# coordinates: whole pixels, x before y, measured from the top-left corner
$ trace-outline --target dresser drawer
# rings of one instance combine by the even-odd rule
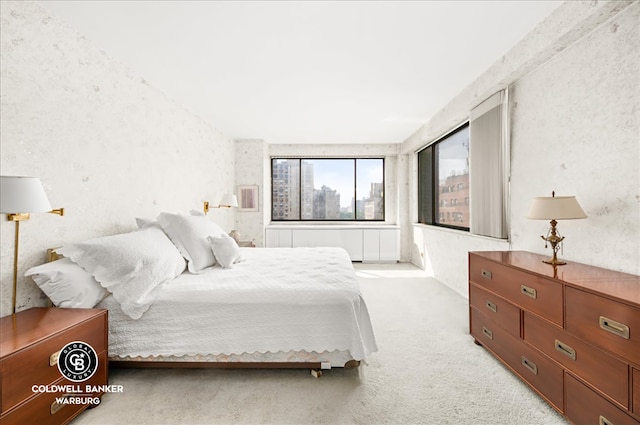
[[[470,309],[472,327],[471,331],[476,340],[489,349],[512,370],[525,381],[559,411],[563,412],[563,370],[545,355],[536,350],[520,339],[511,335],[474,307]]]
[[[41,392],[24,403],[15,407],[2,416],[2,425],[39,424],[37,425],[58,424],[67,423],[87,405],[79,404],[56,404],[56,398],[62,397],[64,393],[60,392]],[[108,362],[106,352],[103,352],[99,357],[99,365],[98,369],[90,379],[84,382],[78,383],[74,383],[63,378],[46,385],[59,385],[63,386],[70,385],[75,387],[79,386],[82,391],[88,385],[96,386],[101,385],[107,385],[107,380]],[[102,393],[91,394],[94,397],[100,397]]]
[[[566,287],[566,330],[593,344],[615,353],[635,363],[640,365],[640,309],[573,288]]]
[[[474,255],[470,255],[469,273],[471,281],[503,297],[508,301],[524,309],[532,311],[561,326],[563,325],[563,289],[562,284],[539,276],[514,269]]]
[[[47,385],[59,379],[61,375],[56,363],[50,364],[51,356],[63,348],[67,343],[75,341],[82,341],[91,345],[98,354],[106,352],[105,339],[106,325],[106,314],[102,314],[57,333],[46,339],[5,357],[0,361],[1,389],[2,396],[1,405],[3,413],[33,395],[32,385]]]
[[[480,311],[484,313],[510,333],[516,337],[520,337],[520,309],[509,303],[501,297],[483,289],[477,285],[472,283],[469,287],[469,299],[470,305],[475,307]]]
[[[628,365],[601,350],[586,343],[569,334],[565,331],[525,311],[524,316],[524,336],[525,340],[592,385],[598,388],[627,410],[628,408],[629,369]]]
[[[571,422],[577,425],[637,425],[640,423],[610,402],[596,393],[567,372],[565,379],[566,391],[566,415]]]
[[[632,388],[632,411],[640,418],[640,370],[634,368],[632,374],[632,379],[633,383]]]

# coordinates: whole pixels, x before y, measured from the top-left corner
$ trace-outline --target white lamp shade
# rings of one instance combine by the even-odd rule
[[[237,197],[235,195],[227,193],[228,194],[224,194],[219,203],[220,208],[221,207],[237,207],[238,205]]]
[[[532,219],[558,220],[575,219],[580,219],[587,218],[586,214],[583,210],[574,196],[555,196],[553,197],[538,197],[534,198],[530,207],[527,218]]]
[[[47,212],[52,210],[51,206],[39,178],[32,177],[12,176],[0,176],[0,213],[14,214],[17,213],[32,213]]]

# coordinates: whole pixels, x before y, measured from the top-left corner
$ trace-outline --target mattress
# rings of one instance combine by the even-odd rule
[[[200,274],[185,273],[157,287],[154,302],[140,319],[134,320],[122,313],[112,296],[106,298],[96,307],[109,309],[109,355],[113,360],[172,359],[188,361],[257,361],[248,359],[272,359],[267,361],[297,361],[285,359],[315,359],[338,362],[347,357],[357,360],[365,360],[377,347],[366,304],[361,294],[348,253],[340,248],[242,248],[243,260],[229,269],[215,268]]]

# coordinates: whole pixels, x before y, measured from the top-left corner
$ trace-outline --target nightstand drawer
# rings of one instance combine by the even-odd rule
[[[87,405],[77,404],[60,404],[56,403],[56,398],[62,397],[65,393],[59,391],[57,392],[45,392],[39,393],[24,403],[17,406],[2,416],[2,424],[5,425],[35,424],[42,425],[66,423],[83,409]],[[46,385],[54,385],[79,387],[82,391],[87,385],[98,386],[107,384],[107,378],[108,362],[106,352],[104,352],[99,357],[98,369],[92,378],[84,382],[78,383],[74,383],[62,378],[53,383],[49,383]],[[91,394],[92,397],[100,397],[102,393]],[[30,387],[29,391],[33,394]]]
[[[637,421],[613,404],[602,397],[567,372],[565,381],[566,389],[566,414],[570,421],[575,424],[614,425],[638,425]]]
[[[566,288],[567,301],[566,314],[566,329],[577,336],[604,349],[609,350],[640,365],[640,309],[621,303],[572,288]]]
[[[524,336],[525,340],[571,371],[592,385],[598,388],[626,409],[629,407],[628,389],[629,385],[629,370],[628,365],[597,348],[585,343],[561,329],[538,318],[531,314],[524,312]]]
[[[633,375],[631,379],[633,380],[633,395],[631,405],[631,410],[640,418],[640,370],[636,369],[633,369]]]
[[[472,283],[469,287],[469,299],[470,305],[475,307],[496,322],[514,336],[520,337],[520,309],[516,307],[497,295],[483,289],[477,285]]]
[[[632,376],[633,383],[632,396],[632,410],[636,415],[640,417],[640,370],[637,369],[633,369]]]
[[[477,256],[470,256],[469,272],[471,281],[503,297],[508,301],[524,309],[535,312],[541,316],[561,326],[563,325],[563,288],[561,284],[539,276],[514,269]]]
[[[470,310],[473,336],[495,354],[511,369],[527,382],[559,411],[563,411],[563,370],[549,358],[518,338],[512,336],[481,313],[473,306]]]
[[[105,340],[105,334],[107,327],[106,314],[101,314],[52,335],[48,338],[25,348],[3,358],[0,364],[2,403],[1,409],[3,413],[33,395],[32,385],[47,385],[59,379],[61,375],[57,366],[55,354],[61,350],[67,343],[75,341],[82,341],[92,346],[98,355],[106,351]]]

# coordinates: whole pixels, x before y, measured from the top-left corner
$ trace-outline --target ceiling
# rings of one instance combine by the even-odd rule
[[[127,65],[151,84],[231,138],[238,139],[262,139],[269,143],[401,143],[511,48],[559,5],[559,1],[166,1],[46,1],[41,4],[67,22],[110,57]]]

